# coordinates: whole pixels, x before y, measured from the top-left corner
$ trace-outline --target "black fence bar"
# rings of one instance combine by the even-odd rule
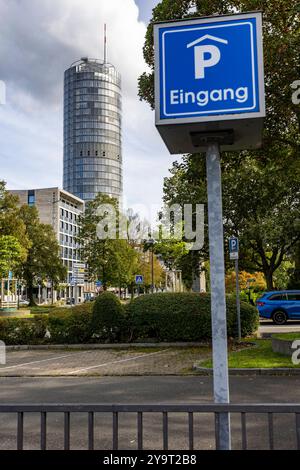
[[[70,412],[68,411],[64,413],[64,450],[70,450]]]
[[[22,411],[18,411],[17,420],[17,450],[23,450],[23,444],[24,426],[24,414]]]
[[[89,412],[88,415],[88,446],[89,450],[94,450],[94,414],[93,412]]]
[[[274,422],[273,413],[269,412],[268,415],[268,420],[269,438],[269,442],[270,450],[274,450]]]
[[[189,427],[189,449],[190,451],[194,450],[194,416],[192,412],[190,412],[188,413]]]
[[[241,418],[242,436],[242,448],[243,450],[247,450],[247,435],[246,418],[246,413],[241,412]]]
[[[297,446],[297,450],[300,450],[300,414],[298,413],[296,413],[296,430]]]
[[[216,450],[219,450],[220,448],[220,443],[219,428],[220,413],[218,412],[216,412],[215,415],[215,446]]]
[[[119,416],[118,412],[114,411],[113,414],[113,450],[118,450],[119,444]]]
[[[137,419],[138,438],[138,450],[143,450],[143,414],[142,412],[138,412]]]
[[[47,434],[46,436],[47,430],[46,431],[47,422],[47,413],[45,412],[41,412],[41,450],[46,450],[47,442]]]
[[[163,412],[163,450],[168,450],[168,412]]]

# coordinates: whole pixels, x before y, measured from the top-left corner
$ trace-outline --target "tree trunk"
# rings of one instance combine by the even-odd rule
[[[37,306],[37,305],[34,300],[33,293],[33,284],[30,280],[27,284],[27,288],[29,303],[29,307],[33,307]]]
[[[267,290],[270,291],[274,290],[273,277],[273,271],[269,270],[265,272],[264,271],[264,275],[266,280],[267,286]]]

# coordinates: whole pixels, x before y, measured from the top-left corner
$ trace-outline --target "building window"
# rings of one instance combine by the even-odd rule
[[[34,206],[35,204],[35,191],[33,190],[29,190],[28,193],[28,205],[30,206]]]

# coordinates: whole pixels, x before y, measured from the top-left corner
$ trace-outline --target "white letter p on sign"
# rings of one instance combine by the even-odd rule
[[[199,46],[196,46],[194,50],[195,56],[195,78],[200,79],[205,78],[205,68],[212,67],[218,64],[221,58],[221,54],[219,48],[213,45],[203,45]],[[208,59],[206,56],[209,54]]]

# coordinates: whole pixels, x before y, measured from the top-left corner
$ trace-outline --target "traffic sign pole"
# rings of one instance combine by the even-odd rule
[[[221,172],[219,143],[213,143],[208,145],[206,153],[208,205],[209,229],[210,263],[211,305],[213,356],[214,399],[216,403],[229,403],[229,390],[228,367],[227,344],[226,308],[225,289],[224,247],[223,228],[222,205]],[[229,413],[220,413],[219,418],[216,424],[217,428],[217,436],[218,446],[220,450],[230,450],[231,446],[230,419]]]
[[[240,295],[239,276],[239,266],[238,257],[235,261],[236,282],[236,299],[237,313],[238,333],[238,340],[241,341],[241,324],[240,305]]]

